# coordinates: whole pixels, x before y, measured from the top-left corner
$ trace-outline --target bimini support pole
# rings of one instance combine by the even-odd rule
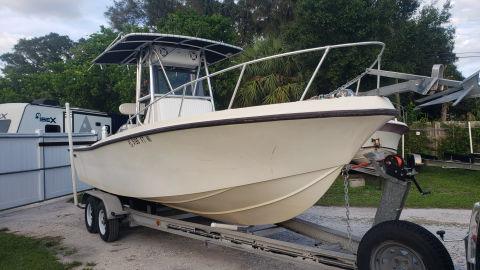
[[[211,101],[213,111],[215,111],[215,108],[213,94],[211,83],[210,76],[208,68],[208,64],[205,56],[203,56],[203,60],[204,64],[205,74],[207,77],[207,81],[209,93]]]
[[[140,115],[139,117],[140,109],[140,100],[139,102],[141,92],[141,88],[142,68],[142,56],[140,55],[137,62],[136,79],[136,98],[135,96],[136,102],[136,108],[135,106],[136,112],[136,123],[139,124],[140,124]]]
[[[195,80],[192,91],[192,96],[195,96],[196,94],[196,92],[198,81],[197,81],[200,77],[201,63],[200,66],[198,66],[196,75]]]
[[[68,138],[69,149],[69,153],[71,168],[71,175],[72,187],[74,203],[75,206],[78,206],[77,190],[76,181],[76,172],[74,163],[73,148],[72,127],[72,117],[69,103],[65,103],[66,113],[66,127]]]
[[[151,60],[150,58],[148,62],[149,64],[149,77],[150,95],[150,104],[152,104],[153,103],[155,99],[154,94],[155,96],[155,91],[154,86],[155,88],[154,73],[154,68]],[[155,121],[155,108],[153,105],[150,110],[151,111],[150,116],[150,120],[149,118],[150,123],[154,123]]]

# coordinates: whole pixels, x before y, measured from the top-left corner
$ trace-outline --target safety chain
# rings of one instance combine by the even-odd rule
[[[343,168],[341,173],[343,177],[344,181],[344,199],[345,205],[344,203],[345,208],[346,220],[347,229],[348,241],[348,247],[351,252],[353,252],[352,237],[352,229],[350,223],[350,213],[349,192],[349,175],[350,165],[345,165]]]

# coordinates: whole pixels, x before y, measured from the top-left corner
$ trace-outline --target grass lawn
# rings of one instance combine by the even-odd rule
[[[407,199],[406,207],[415,208],[458,208],[471,209],[474,203],[480,200],[480,171],[474,171],[459,169],[445,169],[437,167],[424,167],[420,169],[417,179],[424,190],[432,191],[430,195],[423,196],[419,193],[413,184]],[[349,189],[350,199],[351,206],[365,207],[370,206],[374,207],[378,206],[381,194],[380,180],[367,180],[364,187]],[[328,206],[344,204],[343,193],[343,178],[339,177],[325,195],[321,198],[317,204]]]
[[[39,269],[49,269],[58,270],[70,269],[82,265],[82,263],[76,261],[66,264],[61,263],[57,258],[55,254],[62,253],[67,255],[75,252],[61,245],[61,238],[57,237],[51,237],[35,238],[18,235],[9,232],[5,229],[0,229],[0,269],[10,270],[21,269],[28,269],[32,270]]]

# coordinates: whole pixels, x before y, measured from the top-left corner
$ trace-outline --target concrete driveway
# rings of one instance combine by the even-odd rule
[[[249,253],[213,245],[206,246],[203,242],[182,237],[142,227],[122,229],[120,240],[113,243],[104,243],[98,235],[91,234],[86,231],[83,219],[83,210],[75,207],[64,199],[60,199],[53,202],[47,203],[13,212],[0,212],[0,227],[7,227],[11,231],[22,234],[36,236],[60,236],[64,238],[63,244],[76,249],[75,253],[61,260],[68,261],[92,262],[97,263],[93,269],[246,269],[336,269],[331,267],[319,268],[315,266],[287,262],[263,257]],[[423,225],[432,232],[442,229],[446,230],[446,239],[461,238],[465,235],[468,226],[470,210],[422,209],[406,209],[401,218]],[[344,211],[343,207],[323,207],[315,206],[304,213],[301,218],[339,229],[345,227]],[[351,214],[352,218],[351,223],[355,234],[363,234],[368,230],[375,212],[374,208],[351,208]],[[447,248],[451,254],[457,269],[465,269],[464,249],[463,242],[446,243]],[[277,239],[305,242],[311,241],[286,231],[272,236]]]

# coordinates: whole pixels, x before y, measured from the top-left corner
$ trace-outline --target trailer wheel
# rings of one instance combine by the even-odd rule
[[[100,202],[98,208],[98,231],[102,240],[103,240],[107,242],[112,242],[118,239],[119,233],[119,223],[118,219],[107,219],[107,213],[104,205],[103,202]]]
[[[90,197],[86,200],[85,211],[85,221],[86,227],[88,232],[93,233],[97,233],[98,231],[97,206],[97,202],[95,198],[94,197]]]
[[[437,237],[424,228],[411,222],[395,220],[381,223],[371,228],[362,239],[359,245],[357,255],[357,265],[359,270],[409,269],[420,270],[428,270],[432,269],[439,270],[449,270],[454,269],[453,263],[447,250]]]

